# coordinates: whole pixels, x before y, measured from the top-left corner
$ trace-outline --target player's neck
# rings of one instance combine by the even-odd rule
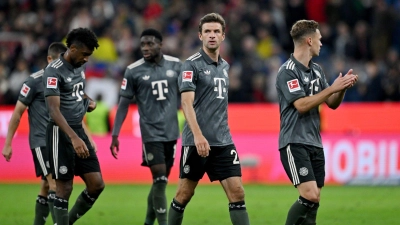
[[[219,48],[215,49],[216,50],[211,50],[203,46],[203,49],[206,54],[215,62],[218,62],[219,52]]]
[[[294,58],[306,67],[308,68],[309,66],[310,61],[312,58],[311,52],[307,49],[303,48],[295,48],[293,55]]]

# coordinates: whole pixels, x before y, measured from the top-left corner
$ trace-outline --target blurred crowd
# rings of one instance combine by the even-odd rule
[[[198,36],[198,21],[204,15],[210,12],[217,12],[224,16],[227,23],[226,38],[221,48],[221,56],[231,64],[230,74],[230,102],[277,102],[275,80],[279,67],[288,57],[293,50],[293,43],[289,34],[292,24],[299,19],[312,19],[320,23],[323,47],[319,56],[313,60],[322,65],[331,83],[340,73],[346,73],[351,67],[359,76],[359,83],[346,94],[345,101],[359,102],[364,101],[400,101],[400,0],[140,0],[1,0],[0,5],[0,104],[15,104],[23,81],[32,73],[46,66],[47,47],[51,42],[62,41],[70,30],[79,27],[87,27],[93,30],[99,38],[100,49],[96,50],[87,65],[87,92],[89,96],[101,98],[110,109],[117,104],[119,88],[126,66],[141,58],[139,46],[139,36],[142,30],[150,27],[160,30],[163,35],[163,52],[184,60],[197,51],[201,45]]]

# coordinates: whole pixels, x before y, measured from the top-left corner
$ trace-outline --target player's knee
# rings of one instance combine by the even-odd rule
[[[308,200],[312,202],[318,203],[320,200],[320,196],[319,192],[311,191],[308,192],[307,191],[303,197]]]
[[[230,202],[234,202],[243,201],[245,200],[245,193],[243,187],[237,187],[233,189],[228,193],[228,198]]]
[[[179,189],[177,192],[175,199],[180,203],[186,205],[191,199],[194,195],[194,190],[184,189]]]

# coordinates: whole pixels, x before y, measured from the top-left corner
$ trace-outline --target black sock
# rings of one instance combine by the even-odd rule
[[[302,225],[316,225],[316,218],[318,209],[320,205],[318,204],[320,203],[316,203],[308,212],[306,217]]]
[[[47,198],[43,196],[38,195],[35,206],[35,212],[34,225],[44,225],[48,216],[49,212],[49,206],[48,208]]]
[[[238,201],[240,202],[229,203],[229,210],[231,221],[233,225],[248,225],[250,224],[248,214],[246,208],[245,202],[243,201]]]
[[[153,198],[153,205],[158,223],[160,225],[167,225],[167,208],[166,196],[165,192],[167,184],[168,179],[164,176],[154,179],[152,196]]]
[[[171,203],[168,216],[168,225],[180,225],[182,224],[183,216],[185,208],[186,205],[183,205],[178,202],[174,199],[173,200]]]
[[[152,186],[148,195],[147,200],[147,208],[145,222],[144,224],[147,225],[153,225],[156,217],[155,211],[153,205],[153,196],[152,192],[153,190],[153,186]]]
[[[69,213],[69,224],[73,224],[74,223],[88,211],[89,211],[97,199],[98,195],[96,196],[89,195],[86,189],[84,189],[84,190],[78,197],[74,205],[71,209]]]
[[[52,217],[53,224],[55,224],[56,223],[54,213],[54,203],[55,195],[55,191],[51,191],[51,189],[48,193],[47,200],[48,198],[48,205],[51,217]]]
[[[294,225],[299,225],[303,223],[309,210],[314,207],[315,204],[317,204],[306,199],[301,196],[299,196],[299,197],[296,201],[291,207],[288,213],[287,218],[285,225],[291,225],[296,224]]]
[[[54,213],[56,220],[57,225],[69,225],[68,222],[68,200],[56,196],[54,200]]]

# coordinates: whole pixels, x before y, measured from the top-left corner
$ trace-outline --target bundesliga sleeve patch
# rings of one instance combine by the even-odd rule
[[[126,90],[127,84],[127,79],[125,78],[123,78],[121,85],[121,89]]]
[[[182,74],[182,82],[192,82],[193,75],[193,71],[183,71]]]
[[[47,80],[47,88],[57,88],[57,83],[58,79],[54,77],[48,77]]]
[[[24,83],[21,89],[20,94],[24,96],[25,98],[27,96],[31,88],[25,84]]]
[[[294,92],[300,90],[301,90],[298,79],[295,79],[288,81],[287,84],[290,92]]]

